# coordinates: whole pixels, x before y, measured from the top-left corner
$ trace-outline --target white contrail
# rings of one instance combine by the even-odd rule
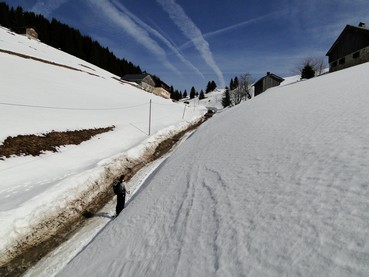
[[[204,75],[200,72],[198,68],[197,68],[181,54],[177,47],[159,32],[144,22],[136,16],[133,14],[121,4],[117,1],[113,1],[113,3],[116,7],[122,11],[140,26],[164,43],[178,58],[180,60],[186,65],[191,68],[203,79],[205,79]]]
[[[209,37],[217,35],[240,27],[246,25],[260,21],[261,21],[267,18],[272,17],[277,15],[280,16],[285,13],[285,10],[281,11],[278,11],[274,12],[251,19],[232,25],[224,28],[219,29],[215,31],[209,32],[204,35],[205,37]]]
[[[274,12],[251,19],[246,20],[220,29],[203,34],[203,37],[206,38],[212,37],[238,28],[247,25],[258,22],[271,17],[277,16],[281,16],[285,14],[286,10],[281,10],[283,11],[278,11]],[[192,41],[190,40],[180,46],[179,49],[183,50],[191,46],[192,45]]]
[[[172,65],[167,59],[165,50],[161,48],[157,42],[151,38],[147,31],[142,28],[126,15],[120,12],[108,1],[90,0],[90,2],[94,5],[103,13],[115,24],[122,28],[138,42],[159,58],[166,67],[179,75],[181,75],[177,68]]]
[[[224,77],[220,69],[216,63],[210,50],[208,42],[204,38],[200,30],[199,29],[186,14],[182,7],[175,2],[175,0],[156,0],[162,6],[163,10],[167,12],[171,19],[177,26],[182,32],[185,36],[191,40],[205,61],[214,71],[218,77],[222,87],[225,85]]]
[[[49,17],[52,13],[52,12],[58,8],[63,4],[69,1],[70,0],[56,0],[44,1],[38,0],[34,6],[33,5],[32,12],[33,12],[37,14],[41,14],[45,16],[45,17]]]

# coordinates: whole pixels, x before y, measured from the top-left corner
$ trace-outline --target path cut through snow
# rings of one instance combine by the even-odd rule
[[[54,276],[69,262],[80,252],[114,219],[116,200],[115,197],[113,200],[106,204],[106,206],[97,213],[93,215],[93,218],[87,221],[83,228],[80,229],[73,237],[69,239],[50,253],[34,266],[27,271],[24,276],[35,277],[47,277]],[[144,185],[146,181],[165,161],[171,154],[174,148],[171,151],[159,158],[148,164],[138,171],[127,183],[130,194],[127,194],[126,199],[126,207],[133,201],[137,194],[144,189]],[[192,131],[185,134],[179,142],[175,144],[176,148],[194,132]]]
[[[191,109],[185,109],[185,104],[179,104],[139,89],[137,85],[132,85],[121,81],[120,77],[36,40],[31,40],[0,26],[0,145],[8,136],[28,135],[32,134],[40,135],[54,131],[79,130],[102,127],[115,126],[114,131],[98,135],[78,145],[60,146],[57,153],[47,152],[39,156],[0,157],[0,266],[6,264],[14,257],[20,254],[28,246],[41,239],[46,239],[66,221],[80,215],[84,205],[105,189],[105,185],[118,175],[125,166],[126,158],[133,160],[140,158],[145,149],[155,149],[155,145],[201,120],[206,111],[204,107],[195,106]],[[50,217],[59,219],[50,222]]]

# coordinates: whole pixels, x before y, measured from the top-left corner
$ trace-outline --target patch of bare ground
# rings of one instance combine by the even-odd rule
[[[80,64],[80,66],[87,68],[93,71],[97,71],[96,70],[90,67],[83,64]]]
[[[109,176],[110,183],[102,185],[95,183],[97,192],[88,204],[83,201],[88,197],[82,197],[70,207],[61,211],[57,216],[47,219],[41,224],[35,227],[33,233],[18,241],[14,251],[11,253],[12,259],[5,264],[0,266],[0,276],[20,276],[29,268],[36,264],[39,260],[65,241],[78,231],[83,226],[88,223],[88,220],[92,217],[114,197],[110,184],[117,176]],[[210,111],[202,120],[183,131],[163,141],[156,147],[155,151],[144,160],[136,163],[132,162],[128,167],[122,168],[121,173],[125,175],[128,181],[133,176],[143,167],[148,163],[160,157],[171,150],[178,141],[182,138],[184,134],[195,129],[213,115]]]
[[[29,59],[33,60],[47,64],[64,68],[76,71],[83,72],[89,74],[93,76],[100,77],[100,76],[89,72],[78,69],[77,68],[62,64],[57,63],[39,58],[23,54],[7,50],[3,49],[0,49],[0,52],[8,54],[17,56],[25,59]]]
[[[60,146],[69,145],[77,145],[83,142],[88,140],[92,137],[99,134],[111,131],[116,127],[111,126],[110,127],[102,128],[89,129],[70,131],[61,132],[53,131],[52,132],[40,135],[19,135],[15,137],[7,137],[4,141],[2,145],[0,145],[0,159],[8,158],[13,155],[17,156],[28,155],[37,156],[41,154],[46,151],[56,152]]]

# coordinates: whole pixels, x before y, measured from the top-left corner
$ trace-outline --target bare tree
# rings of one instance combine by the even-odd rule
[[[315,72],[315,76],[318,76],[325,72],[324,71],[324,70],[327,66],[327,64],[324,58],[310,57],[308,57],[303,60],[303,61],[296,65],[295,69],[293,71],[297,74],[298,74],[302,75],[303,69],[307,67],[311,67],[314,71]]]
[[[245,101],[251,98],[251,94],[250,93],[252,86],[252,85],[254,82],[253,77],[252,79],[251,74],[247,73],[246,73],[239,76],[239,88],[242,93],[243,98]]]
[[[315,61],[315,71],[317,76],[318,76],[324,73],[324,71],[327,67],[328,66],[326,60],[323,58],[316,58]]]
[[[248,73],[244,73],[246,74],[241,74],[238,78],[238,86],[234,90],[230,91],[230,95],[231,99],[233,105],[238,105],[242,100],[246,101],[246,100],[251,98],[251,94],[250,93],[253,81],[250,74]]]

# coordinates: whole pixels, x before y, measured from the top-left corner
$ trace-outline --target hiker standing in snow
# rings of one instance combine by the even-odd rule
[[[124,181],[124,175],[121,175],[118,181],[114,182],[113,185],[113,190],[117,197],[116,212],[115,217],[119,215],[119,214],[124,208],[125,204],[126,188],[125,189],[126,184]]]

